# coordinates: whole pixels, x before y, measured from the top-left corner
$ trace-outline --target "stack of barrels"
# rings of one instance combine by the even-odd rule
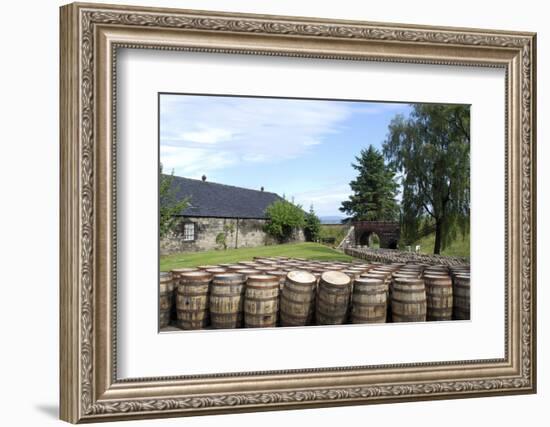
[[[281,257],[265,258],[258,257],[251,261],[177,269],[159,274],[159,326],[164,328],[170,325],[186,330],[210,328],[218,329],[271,327],[282,326],[335,325],[349,323],[371,323],[470,320],[470,265],[447,266],[412,263],[391,263],[333,262]]]

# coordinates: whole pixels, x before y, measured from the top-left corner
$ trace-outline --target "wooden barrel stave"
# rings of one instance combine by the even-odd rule
[[[277,323],[277,319],[279,300],[279,280],[277,276],[261,275],[250,275],[247,279],[245,287],[244,312],[245,327],[249,328],[264,327],[275,327]]]
[[[181,328],[187,330],[201,329],[207,327],[209,320],[209,290],[211,275],[204,271],[195,271],[195,272],[180,273],[178,283],[176,304],[177,308],[177,325]]]
[[[280,309],[281,325],[286,326],[304,326],[311,323],[314,313],[315,293],[317,281],[316,277],[312,274],[305,271],[292,271],[287,274],[285,283],[281,295],[281,305]]]
[[[233,329],[241,326],[243,318],[244,290],[244,279],[243,275],[235,273],[225,273],[223,274],[215,275],[212,280],[209,302],[211,326],[216,329]]]
[[[426,321],[427,315],[427,303],[425,285],[423,279],[400,277],[394,277],[392,284],[392,299],[391,303],[392,309],[392,320],[395,322],[419,322]]]

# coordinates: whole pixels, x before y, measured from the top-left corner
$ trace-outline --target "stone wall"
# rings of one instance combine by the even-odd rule
[[[173,232],[160,241],[160,254],[164,255],[177,252],[195,252],[222,249],[222,246],[216,242],[216,237],[221,233],[225,233],[227,248],[233,248],[254,247],[277,243],[262,230],[267,220],[261,219],[210,218],[200,217],[186,217],[180,219]],[[195,241],[185,241],[183,238],[185,222],[194,224],[195,230]],[[293,241],[304,241],[304,235],[302,230],[298,230],[294,233]]]
[[[460,265],[469,264],[469,258],[438,255],[424,254],[387,249],[374,249],[363,246],[349,246],[343,248],[344,252],[348,255],[368,261],[373,262],[394,263],[392,262],[417,263],[435,265]]]

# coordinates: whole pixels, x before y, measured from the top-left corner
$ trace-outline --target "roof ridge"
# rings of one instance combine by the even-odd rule
[[[203,181],[199,179],[196,179],[178,176],[177,175],[173,175],[174,178],[195,181],[199,183],[206,184],[210,184],[227,187],[235,188],[243,190],[254,191],[259,193],[270,194],[277,195],[275,196],[281,197],[276,193],[274,192],[258,190],[234,185],[220,183],[216,182],[208,181]],[[164,174],[162,175],[169,176],[171,175]]]

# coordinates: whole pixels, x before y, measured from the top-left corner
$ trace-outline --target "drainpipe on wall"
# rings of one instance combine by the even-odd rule
[[[238,239],[239,223],[239,218],[237,218],[236,221],[236,229],[235,244],[235,248],[238,248]]]

